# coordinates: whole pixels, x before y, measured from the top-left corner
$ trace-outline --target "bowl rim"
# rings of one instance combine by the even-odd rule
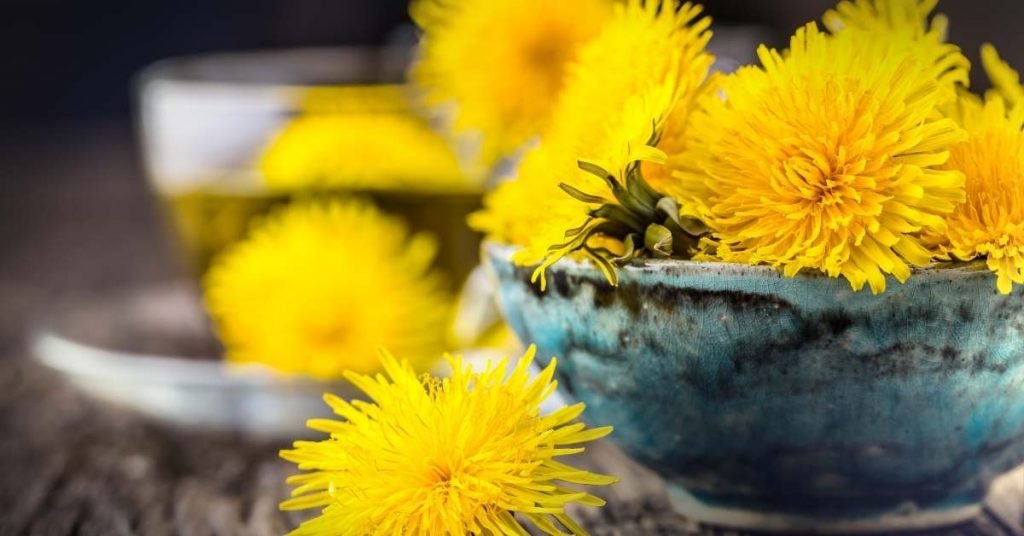
[[[409,87],[401,76],[407,67],[405,58],[412,48],[401,45],[363,46],[354,45],[240,49],[203,52],[163,58],[145,66],[134,75],[132,83],[137,93],[154,86],[172,87],[181,91],[206,91],[213,90],[236,91],[287,91],[320,88],[340,88]],[[340,66],[342,72],[336,74],[339,79],[328,82],[250,80],[225,76],[202,76],[191,70],[197,67],[222,66],[263,61],[284,65],[303,57],[320,65]]]
[[[619,270],[637,274],[671,271],[680,271],[691,272],[713,270],[720,276],[754,276],[779,279],[835,279],[821,272],[804,270],[791,277],[786,277],[777,269],[769,265],[752,265],[719,261],[699,261],[669,258],[667,259],[646,259],[631,262],[619,268]],[[938,276],[946,274],[968,274],[989,271],[983,259],[978,259],[971,261],[952,261],[948,263],[932,263],[925,267],[911,266],[911,274]],[[523,247],[488,239],[483,240],[481,247],[486,257],[492,260],[501,259],[511,263],[510,256]],[[600,271],[590,261],[566,256],[549,266],[549,270],[564,271],[587,272],[600,275]]]

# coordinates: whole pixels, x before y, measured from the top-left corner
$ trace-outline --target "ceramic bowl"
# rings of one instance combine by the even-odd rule
[[[774,268],[671,260],[638,262],[620,269],[620,286],[612,288],[592,265],[563,259],[549,270],[547,292],[530,283],[531,269],[514,266],[508,259],[513,249],[490,243],[485,252],[499,281],[502,308],[508,322],[524,341],[537,344],[539,356],[558,356],[561,386],[587,405],[586,420],[615,427],[612,439],[634,457],[665,477],[676,509],[699,520],[731,526],[783,529],[898,530],[949,524],[976,515],[991,481],[1024,461],[1024,294],[998,295],[993,276],[981,266],[971,265],[918,270],[905,285],[891,280],[885,293],[853,292],[846,281],[807,274],[785,279]]]

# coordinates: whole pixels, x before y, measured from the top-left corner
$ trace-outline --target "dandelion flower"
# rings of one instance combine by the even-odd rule
[[[612,16],[595,39],[582,49],[579,60],[570,67],[570,78],[558,103],[550,133],[543,140],[552,142],[553,149],[560,150],[561,143],[570,144],[577,154],[563,154],[560,158],[577,177],[589,180],[589,175],[576,169],[576,159],[595,161],[614,171],[626,166],[630,149],[650,143],[652,126],[657,127],[657,146],[666,153],[678,154],[684,141],[681,131],[696,99],[712,91],[713,86],[706,84],[714,58],[705,48],[712,37],[710,18],[701,16],[702,6],[688,2],[680,4],[672,0],[627,0],[616,5]],[[661,186],[668,173],[658,174],[653,168],[645,174],[655,187]],[[638,103],[626,107],[633,95],[640,95]],[[559,183],[545,173],[546,182]],[[647,117],[637,117],[638,112],[647,112]]]
[[[532,280],[540,283],[541,291],[546,288],[545,271],[561,258],[578,251],[598,267],[613,286],[618,284],[616,267],[639,257],[670,257],[689,258],[696,250],[703,225],[681,217],[678,202],[670,196],[653,189],[644,177],[644,172],[666,165],[667,155],[655,145],[677,97],[673,85],[669,83],[626,99],[620,119],[613,128],[624,139],[620,147],[609,146],[602,159],[582,160],[578,163],[579,170],[590,175],[587,187],[577,178],[567,180],[558,185],[576,204],[572,209],[583,216],[583,222],[571,228],[563,226],[549,227],[561,236],[546,239],[543,259],[533,272]],[[515,253],[513,260],[521,264],[532,265],[536,246],[529,246]]]
[[[454,373],[446,379],[420,378],[407,363],[400,363],[386,353],[381,353],[385,375],[367,376],[350,373],[346,376],[369,397],[370,402],[347,402],[329,394],[324,399],[342,420],[312,419],[308,426],[331,435],[322,441],[299,441],[280,454],[304,472],[287,480],[296,487],[281,507],[285,510],[323,508],[320,516],[304,523],[291,534],[297,536],[387,534],[527,534],[515,514],[549,534],[584,534],[584,530],[565,514],[565,506],[572,502],[599,507],[605,501],[566,484],[603,485],[614,483],[616,479],[575,468],[555,459],[584,451],[581,445],[609,434],[611,427],[589,428],[576,420],[583,410],[583,404],[575,404],[546,415],[540,413],[540,403],[554,391],[554,359],[535,380],[527,373],[535,351],[532,346],[509,374],[505,359],[477,374],[459,358],[448,358]]]
[[[958,206],[946,222],[948,230],[939,249],[943,257],[955,257],[961,260],[985,258],[988,266],[997,276],[997,288],[1001,294],[1010,294],[1014,283],[1024,285],[1024,101],[1008,111],[1001,96],[991,94],[983,104],[973,95],[964,95],[950,113],[968,132],[968,140],[953,146],[947,167],[964,173],[966,177],[966,202]]]
[[[725,261],[776,266],[790,277],[807,268],[847,279],[856,291],[867,283],[875,294],[884,291],[887,273],[902,282],[910,275],[909,265],[925,265],[933,256],[921,243],[919,233],[945,229],[945,218],[964,198],[963,173],[946,168],[950,146],[965,139],[965,134],[951,119],[939,117],[938,107],[949,95],[938,82],[949,69],[960,70],[963,63],[942,55],[929,57],[917,51],[900,53],[882,40],[865,40],[852,33],[822,34],[813,22],[798,30],[785,54],[762,46],[758,52],[761,65],[742,68],[722,82],[726,98],[709,97],[693,119],[693,150],[707,176],[708,193],[702,210],[717,242],[717,255]]]
[[[937,41],[945,41],[948,29],[948,19],[942,15],[935,15],[930,24],[928,18],[938,4],[938,0],[843,0],[837,4],[836,8],[828,10],[823,17],[823,22],[832,33],[849,29],[864,31],[882,31],[898,33],[915,40],[930,39]]]
[[[432,130],[426,122],[410,113],[351,112],[332,114],[305,114],[291,121],[274,139],[261,158],[260,166],[266,183],[271,189],[285,192],[332,189],[461,191],[476,187],[460,168],[456,155],[443,137]]]
[[[366,373],[377,370],[376,348],[385,342],[414,359],[416,366],[425,367],[443,348],[450,299],[431,267],[437,245],[430,235],[409,235],[400,219],[384,215],[366,201],[335,200],[328,202],[297,202],[272,213],[252,229],[248,238],[224,253],[211,268],[204,281],[206,303],[231,362],[264,364],[284,373],[303,374],[322,379],[338,379],[347,371]]]
[[[423,31],[419,62],[413,67],[412,78],[424,89],[427,102],[434,105],[454,104],[455,131],[473,133],[482,137],[481,159],[487,161],[515,152],[526,142],[544,130],[550,118],[552,103],[562,89],[566,65],[576,58],[579,47],[594,36],[608,12],[612,2],[608,0],[417,0],[411,5],[410,14]]]
[[[941,71],[937,80],[946,91],[954,92],[957,86],[967,87],[969,62],[956,45],[947,43],[948,19],[942,14],[931,16],[939,0],[843,0],[833,9],[827,11],[823,18],[824,25],[833,33],[847,32],[855,34],[857,39],[881,41],[896,53],[910,52],[929,61],[947,61],[947,68]]]
[[[990,95],[998,95],[1010,106],[1015,106],[1019,103],[1024,102],[1024,86],[1022,86],[1019,73],[1001,59],[995,47],[990,44],[984,44],[981,49],[981,57],[983,66],[993,87],[989,92]]]
[[[471,219],[471,225],[488,234],[491,239],[524,247],[513,258],[520,265],[534,265],[544,260],[552,263],[564,250],[552,257],[549,250],[566,240],[566,232],[587,223],[594,208],[561,190],[561,184],[612,202],[615,198],[604,179],[579,168],[579,161],[587,162],[591,171],[600,168],[621,179],[642,160],[644,173],[656,187],[665,186],[666,148],[674,154],[681,153],[682,133],[692,103],[699,95],[709,92],[708,73],[714,58],[704,50],[710,37],[710,20],[700,16],[701,7],[688,3],[629,0],[614,5],[612,14],[599,33],[581,50],[579,60],[571,65],[566,87],[555,107],[551,124],[537,147],[526,154],[515,178],[501,185],[485,199],[485,208]],[[595,235],[593,248],[622,253],[623,245],[617,240]]]

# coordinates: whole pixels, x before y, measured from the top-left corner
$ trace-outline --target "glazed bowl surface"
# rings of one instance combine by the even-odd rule
[[[549,270],[546,292],[530,282],[531,269],[512,265],[508,246],[487,244],[485,252],[498,279],[503,313],[522,340],[538,345],[538,357],[559,356],[559,382],[571,396],[587,404],[586,420],[615,426],[612,440],[665,478],[677,508],[714,521],[755,526],[912,527],[953,522],[976,513],[992,479],[1024,461],[1024,293],[997,294],[993,276],[980,265],[919,269],[904,285],[890,279],[886,293],[854,292],[846,281],[808,274],[786,279],[771,268],[689,261],[645,261],[621,268],[619,287],[611,287],[591,264],[563,259]]]

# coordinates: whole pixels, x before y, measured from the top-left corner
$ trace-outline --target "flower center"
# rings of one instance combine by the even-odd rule
[[[452,477],[452,472],[449,467],[442,466],[442,464],[434,463],[431,464],[429,469],[431,474],[431,478],[435,485],[448,483]]]
[[[555,91],[562,85],[563,72],[565,64],[570,58],[571,46],[552,35],[541,35],[536,41],[527,45],[524,52],[526,63],[531,68],[537,79],[538,87],[543,87],[545,91]]]
[[[831,162],[832,158],[827,158],[823,155],[816,155],[812,157],[804,155],[799,155],[788,158],[784,165],[784,173],[789,182],[803,200],[813,207],[824,209],[850,202],[859,202],[860,197],[856,189],[851,187],[852,177],[846,171],[845,166],[837,166]]]
[[[338,319],[328,324],[311,325],[307,327],[305,335],[307,340],[314,346],[329,346],[342,344],[350,340],[353,329],[352,323],[345,319]]]

